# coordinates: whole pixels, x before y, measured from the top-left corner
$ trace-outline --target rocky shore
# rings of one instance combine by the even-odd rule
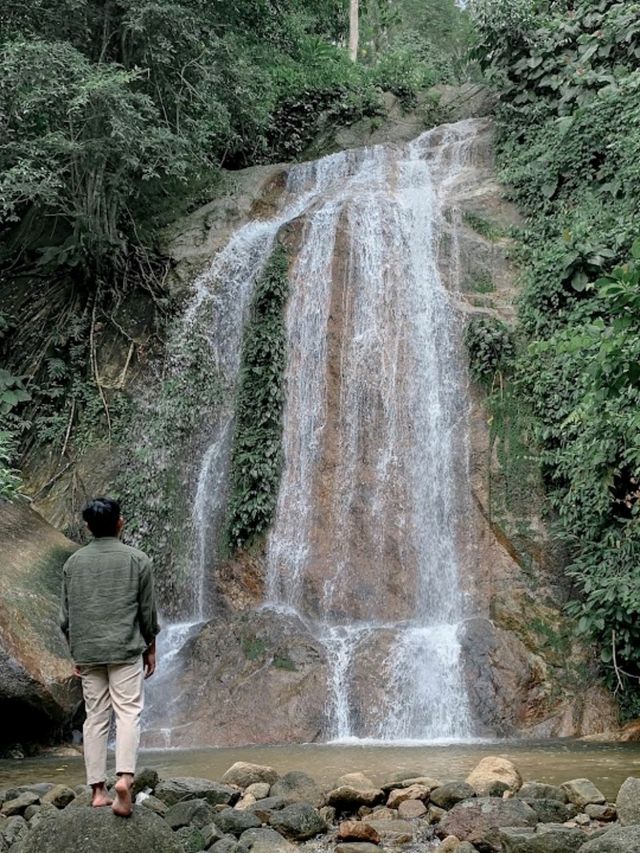
[[[281,776],[269,766],[237,762],[217,781],[186,777],[161,780],[155,770],[144,768],[137,775],[135,785],[136,807],[130,819],[117,818],[109,808],[90,809],[90,788],[39,783],[0,791],[0,853],[183,853],[295,853],[295,847],[332,853],[393,853],[434,850],[451,853],[640,853],[640,778],[630,777],[621,785],[615,801],[610,803],[589,779],[572,779],[559,786],[524,780],[513,763],[501,757],[485,757],[464,781],[393,775],[379,787],[362,773],[350,773],[338,779],[331,790],[322,790],[310,775],[295,770]]]

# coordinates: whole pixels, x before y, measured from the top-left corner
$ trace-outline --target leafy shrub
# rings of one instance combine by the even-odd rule
[[[640,244],[633,244],[640,215],[640,171],[637,154],[640,141],[640,3],[615,0],[560,2],[476,0],[471,4],[478,31],[476,54],[502,98],[499,113],[499,156],[512,196],[529,217],[521,254],[524,288],[519,312],[525,347],[514,363],[512,380],[521,408],[530,411],[549,501],[570,556],[567,572],[576,592],[569,611],[577,618],[579,632],[599,642],[601,669],[610,686],[619,694],[625,714],[640,712],[639,589],[640,531],[638,503],[640,459],[640,422],[637,415],[640,389],[640,313],[638,269]]]
[[[230,481],[231,493],[228,511],[227,544],[231,551],[251,545],[266,532],[272,521],[275,509],[282,462],[282,414],[284,399],[283,385],[286,353],[286,334],[284,322],[284,309],[288,293],[288,262],[285,250],[279,246],[273,253],[256,284],[249,321],[245,331],[236,412],[236,428],[233,445]]]
[[[480,316],[471,319],[466,328],[464,340],[469,356],[471,373],[474,379],[485,384],[492,384],[497,374],[505,372],[509,367],[514,354],[514,345],[511,332],[503,322],[493,317]]]

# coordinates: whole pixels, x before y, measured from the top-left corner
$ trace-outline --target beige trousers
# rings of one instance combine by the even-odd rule
[[[84,742],[84,755],[88,784],[97,784],[106,781],[107,744],[111,720],[112,710],[115,714],[116,726],[116,773],[135,773],[137,753],[140,736],[140,718],[143,708],[143,684],[144,676],[143,661],[141,656],[136,662],[123,664],[80,666],[82,686],[86,712],[86,719],[83,730]]]

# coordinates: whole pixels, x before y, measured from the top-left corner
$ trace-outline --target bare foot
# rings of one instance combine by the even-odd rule
[[[122,774],[115,785],[116,798],[112,805],[112,811],[117,815],[124,817],[128,817],[132,814],[133,808],[131,790],[133,783],[133,776],[130,774]]]
[[[92,786],[93,790],[91,805],[94,807],[103,807],[112,805],[112,800],[109,796],[103,782],[102,784]]]

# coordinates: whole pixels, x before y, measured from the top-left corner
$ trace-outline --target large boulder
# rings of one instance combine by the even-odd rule
[[[259,765],[246,762],[238,761],[231,766],[224,774],[221,781],[227,784],[245,788],[255,783],[267,783],[271,785],[278,780],[278,774],[276,770],[269,766]]]
[[[597,837],[587,842],[580,847],[578,853],[638,853],[640,850],[640,824],[626,827],[613,827]]]
[[[588,804],[606,804],[606,799],[603,793],[589,780],[585,778],[579,778],[563,783],[562,788],[566,794],[569,801],[575,805],[578,809],[582,809]]]
[[[166,746],[165,727],[172,728],[171,745],[176,747],[237,745],[242,743],[309,742],[318,740],[324,732],[327,685],[326,650],[296,615],[264,611],[222,616],[204,625],[181,651],[171,690],[176,699],[170,707],[170,720],[166,715],[168,706],[163,695],[149,709],[150,727],[143,737],[144,745],[151,746]]]
[[[3,726],[2,741],[32,741],[59,734],[70,722],[80,702],[80,681],[72,676],[72,666],[64,638],[58,627],[59,601],[63,564],[77,546],[47,523],[41,516],[24,504],[0,502],[0,541],[2,545],[2,570],[0,574],[0,718]]]
[[[534,831],[524,830],[511,827],[501,829],[499,834],[502,845],[503,853],[576,853],[585,842],[585,834],[579,829],[556,824],[552,825],[541,825]]]
[[[213,808],[205,799],[192,799],[178,802],[171,806],[167,811],[165,817],[166,822],[173,830],[192,825],[198,828],[202,828],[212,823],[214,816]]]
[[[619,820],[623,826],[640,824],[640,778],[634,777],[628,777],[619,790],[616,800],[616,807]]]
[[[300,802],[292,804],[272,814],[270,820],[270,825],[285,837],[295,841],[303,841],[325,832],[328,828],[325,821],[314,807],[307,803]]]
[[[509,790],[515,793],[522,785],[522,778],[514,763],[504,757],[496,756],[487,756],[481,760],[466,778],[466,782],[473,787],[476,793],[481,797],[493,795],[499,785],[500,793],[504,790]]]
[[[313,778],[304,772],[298,771],[291,771],[285,774],[272,785],[269,793],[271,797],[281,797],[293,801],[303,801],[308,802],[317,807],[322,806],[325,798],[323,792]]]
[[[155,796],[169,807],[182,800],[195,799],[204,799],[211,805],[232,805],[239,799],[240,793],[237,788],[203,779],[190,777],[177,777],[173,779],[164,780],[157,785],[155,792]]]
[[[371,807],[380,803],[384,800],[384,792],[380,789],[372,787],[359,786],[354,784],[346,784],[338,787],[328,792],[327,797],[328,804],[336,808],[337,812],[342,812],[349,813],[357,811],[361,806],[366,806]]]
[[[450,809],[458,803],[464,800],[475,797],[476,792],[468,783],[459,781],[445,783],[432,790],[430,794],[430,802],[439,807],[445,809]]]
[[[452,834],[461,840],[470,842],[482,853],[491,853],[501,850],[500,827],[534,827],[538,821],[536,813],[526,803],[518,799],[478,798],[473,800],[466,800],[457,804],[442,819],[436,829],[436,834],[442,839]]]
[[[260,827],[262,822],[257,816],[247,811],[228,808],[221,811],[213,816],[213,822],[223,833],[238,837],[247,830]]]
[[[114,815],[110,809],[79,808],[62,810],[41,821],[35,829],[27,831],[22,842],[21,853],[75,853],[134,853],[184,853],[184,848],[165,821],[147,809],[135,808],[132,817],[125,819]]]
[[[524,783],[517,793],[517,796],[526,800],[539,799],[549,800],[553,799],[563,803],[567,803],[567,796],[565,791],[559,786],[534,781]]]
[[[283,837],[280,833],[268,827],[254,828],[245,831],[240,837],[238,843],[238,853],[294,853],[295,849],[294,845]]]
[[[545,823],[563,823],[576,817],[578,810],[575,805],[563,803],[556,799],[539,799],[535,798],[529,799],[522,798],[536,813],[540,822]]]

